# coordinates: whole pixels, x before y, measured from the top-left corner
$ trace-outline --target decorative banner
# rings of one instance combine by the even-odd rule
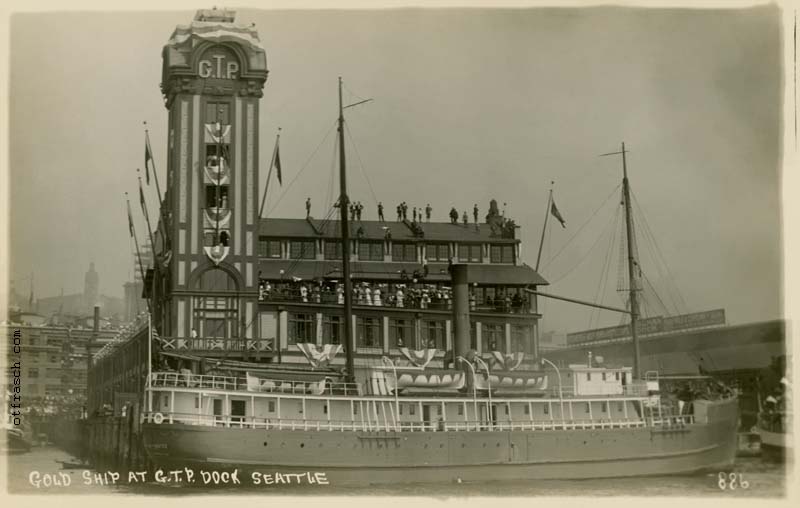
[[[524,357],[524,352],[518,352],[511,354],[505,354],[499,351],[492,351],[491,353],[494,364],[493,367],[498,367],[502,370],[513,371],[519,367]]]
[[[403,356],[411,362],[415,367],[425,368],[435,356],[437,349],[433,348],[421,350],[410,350],[405,347],[399,349]]]
[[[226,258],[230,250],[230,247],[219,245],[209,247],[204,247],[204,250],[208,258],[217,266]]]
[[[304,355],[313,368],[318,368],[325,367],[331,363],[342,347],[340,344],[324,344],[321,350],[313,343],[298,343],[297,347]]]

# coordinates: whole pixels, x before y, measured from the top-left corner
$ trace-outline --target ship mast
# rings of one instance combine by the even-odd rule
[[[346,382],[355,382],[354,359],[355,342],[353,338],[352,327],[352,284],[350,276],[350,254],[348,212],[349,206],[349,200],[347,195],[346,174],[345,146],[344,137],[344,123],[342,97],[342,79],[340,76],[338,89],[339,105],[338,130],[339,140],[340,184],[340,197],[339,201],[341,230],[343,274],[344,282],[344,326],[346,362]]]
[[[640,346],[637,335],[636,325],[638,314],[638,306],[636,290],[635,273],[635,262],[633,248],[633,230],[631,213],[630,192],[626,163],[626,152],[624,142],[622,142],[623,180],[623,187],[625,211],[628,263],[629,281],[629,295],[631,324],[631,335],[634,349],[633,374],[634,379],[640,379]]]

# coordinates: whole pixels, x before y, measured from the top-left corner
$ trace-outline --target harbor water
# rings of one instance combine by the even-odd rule
[[[91,465],[66,470],[65,464],[78,464],[78,460],[63,450],[53,447],[37,447],[25,454],[7,455],[8,493],[14,494],[92,495],[97,494],[150,495],[158,496],[212,494],[366,496],[426,496],[438,498],[488,496],[495,497],[578,496],[717,497],[780,498],[786,495],[787,465],[755,457],[740,457],[730,472],[709,472],[688,476],[653,476],[644,478],[626,478],[581,480],[493,481],[441,485],[433,484],[413,484],[346,487],[287,478],[285,483],[266,485],[262,481],[256,486],[249,475],[223,485],[205,484],[198,471],[193,482],[187,482],[184,475],[180,478],[161,475],[160,481],[156,481],[151,473],[135,473]],[[281,472],[264,469],[264,473],[274,477]],[[114,482],[114,473],[120,474]]]

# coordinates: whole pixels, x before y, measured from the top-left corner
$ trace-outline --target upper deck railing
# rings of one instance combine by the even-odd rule
[[[193,374],[189,372],[153,372],[151,376],[150,387],[178,387],[212,389],[266,393],[293,394],[297,395],[308,394],[319,395],[323,394],[361,396],[360,384],[354,383],[334,382],[328,378],[324,378],[317,381],[307,381],[272,379],[262,379],[254,376],[246,377],[237,377]]]

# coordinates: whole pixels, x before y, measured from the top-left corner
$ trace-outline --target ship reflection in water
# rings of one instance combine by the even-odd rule
[[[8,456],[9,475],[8,492],[12,494],[79,494],[194,495],[208,493],[306,495],[403,496],[461,497],[466,496],[519,496],[603,496],[760,497],[775,498],[786,496],[786,464],[764,460],[758,457],[738,457],[732,471],[720,476],[716,471],[692,475],[653,476],[644,478],[613,478],[609,479],[465,482],[460,484],[415,484],[344,487],[313,481],[326,478],[313,472],[300,478],[296,475],[284,479],[284,484],[275,484],[277,470],[264,469],[263,475],[274,480],[272,484],[266,485],[263,477],[256,483],[250,473],[239,472],[237,485],[232,480],[223,485],[204,484],[199,470],[194,471],[194,482],[187,484],[184,473],[179,482],[167,481],[170,475],[164,473],[160,482],[155,481],[152,474],[147,474],[148,481],[141,483],[128,483],[128,472],[114,469],[67,469],[69,465],[77,462],[75,458],[58,448],[42,447],[28,453]],[[113,485],[110,481],[112,472],[119,472],[120,479]],[[51,480],[64,484],[63,477],[69,477],[68,485],[53,485]]]

